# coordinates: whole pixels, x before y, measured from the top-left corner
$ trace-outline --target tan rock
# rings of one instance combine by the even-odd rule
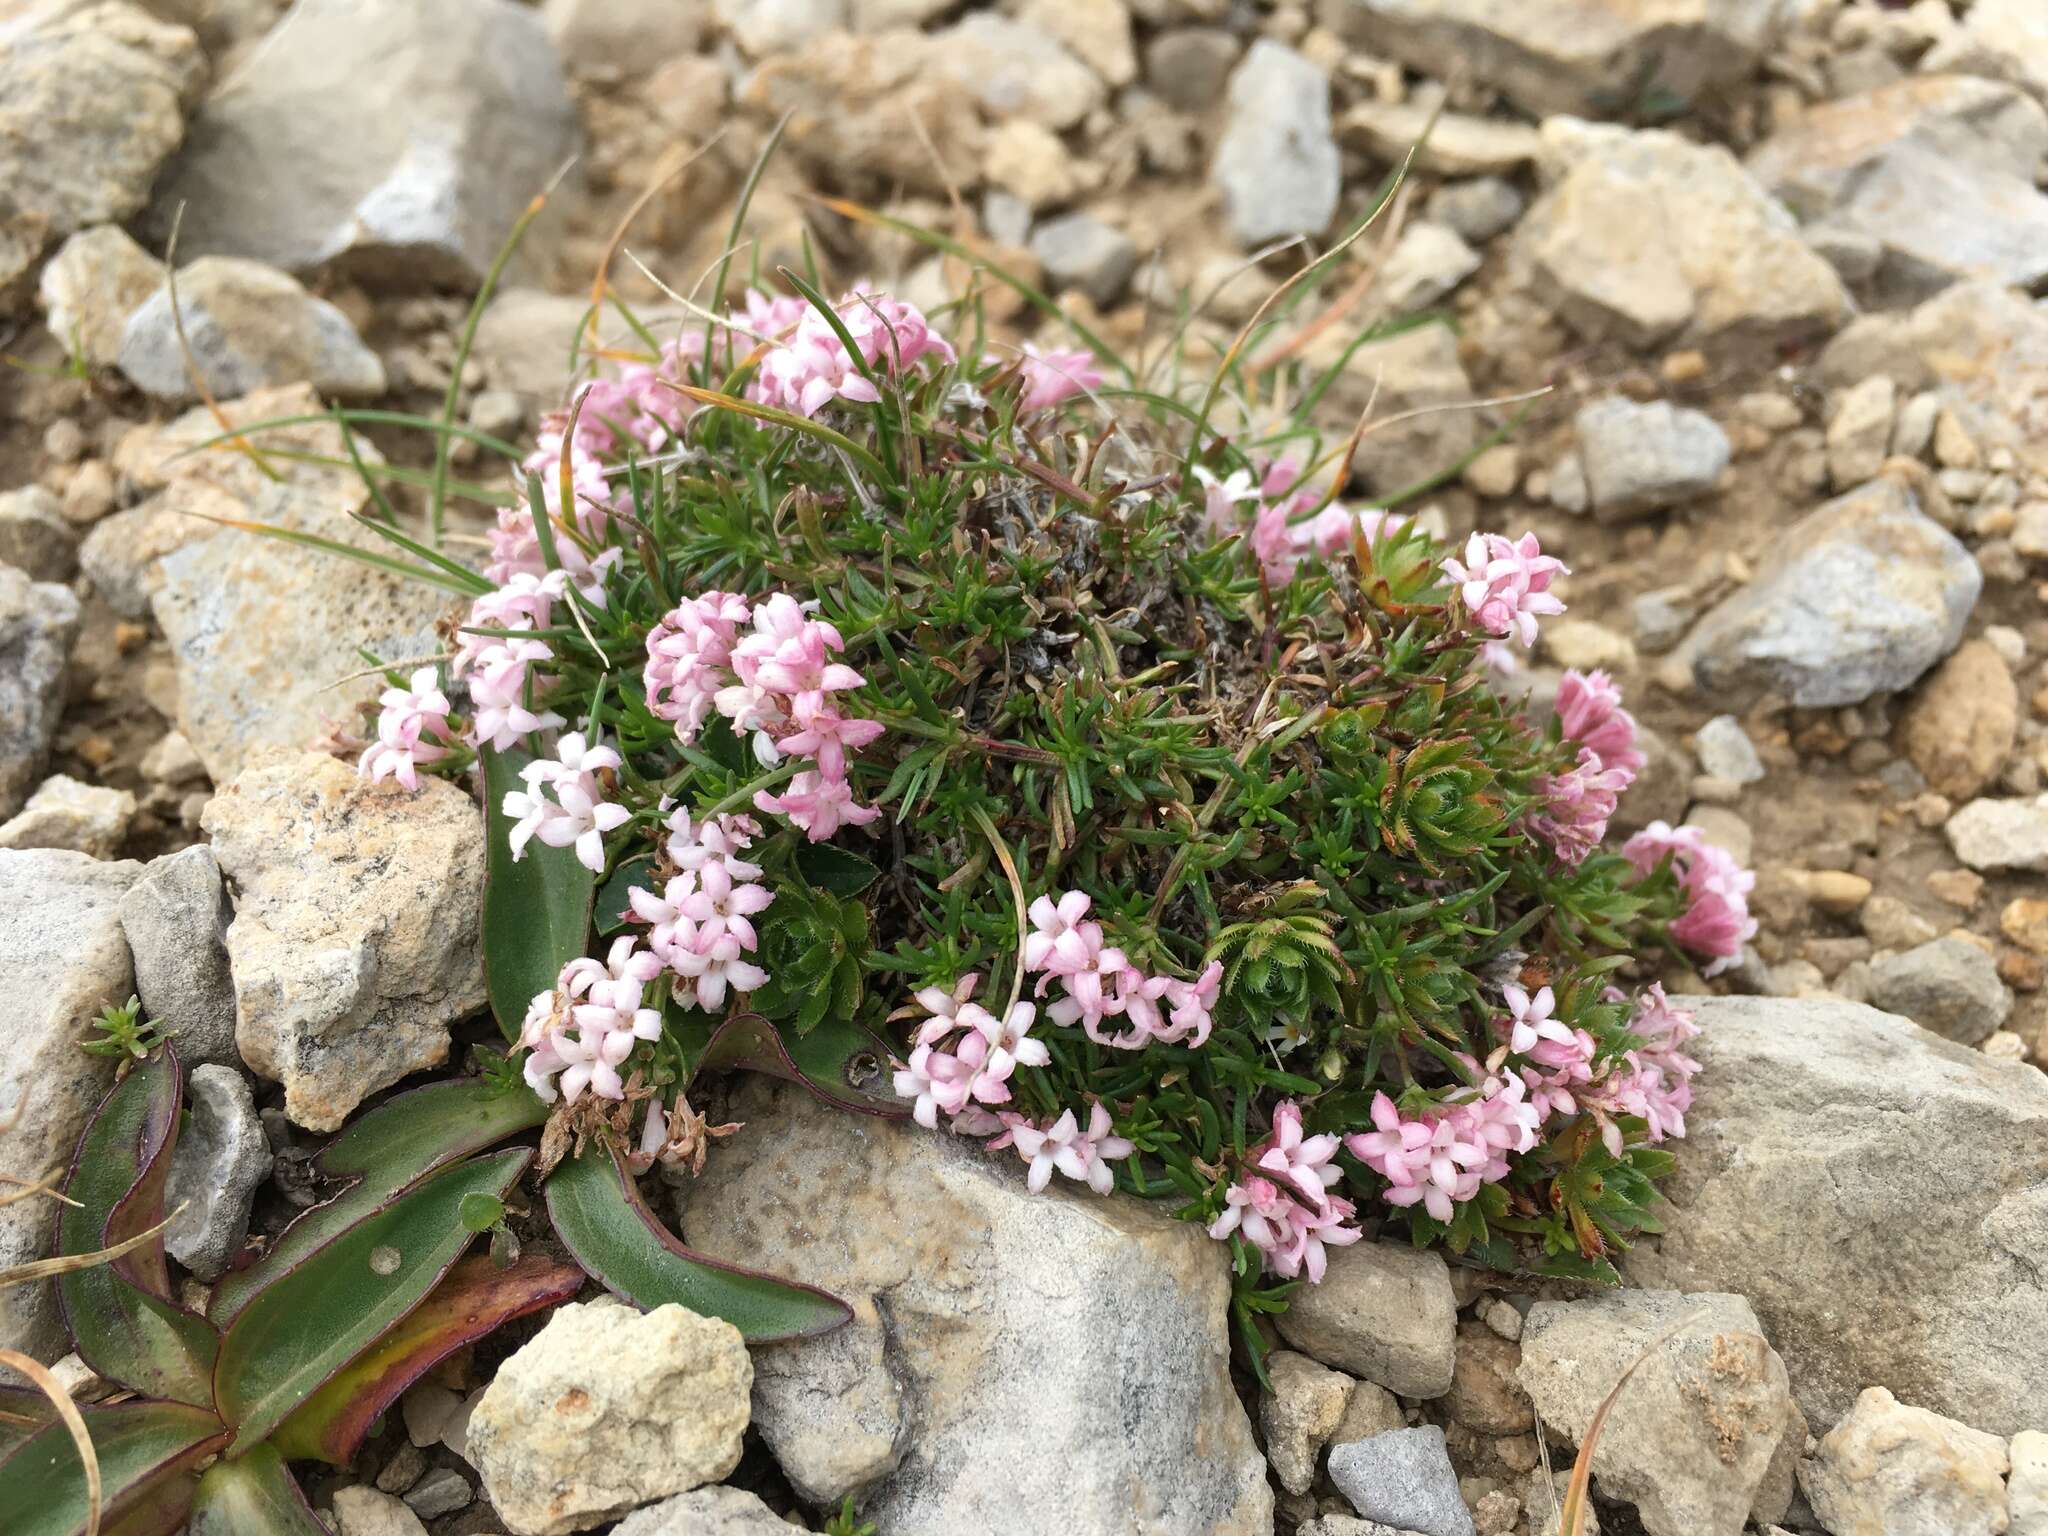
[[[1502,1338],[1481,1322],[1460,1325],[1453,1383],[1444,1405],[1451,1421],[1492,1436],[1528,1433],[1535,1425],[1527,1394],[1514,1378],[1522,1353],[1519,1343]]]
[[[2020,706],[2018,690],[2005,660],[1991,644],[1979,638],[1963,645],[1925,681],[1900,722],[1898,744],[1935,790],[1957,801],[1967,801],[1993,783],[2016,742]]]
[[[2008,903],[1999,916],[2001,931],[2016,944],[2034,954],[2048,955],[2048,899],[2017,897]]]
[[[1276,1322],[1283,1337],[1298,1351],[1406,1397],[1438,1398],[1451,1391],[1456,1350],[1456,1302],[1445,1263],[1439,1254],[1386,1243],[1362,1243],[1332,1252],[1323,1283],[1297,1291]]]
[[[70,237],[51,257],[39,278],[39,294],[49,329],[67,349],[97,367],[111,367],[117,360],[126,319],[164,283],[164,266],[116,224],[95,225]]]
[[[84,783],[64,775],[53,775],[40,786],[21,812],[0,826],[0,848],[29,849],[69,849],[102,859],[111,858],[124,840],[137,808],[134,795],[125,790]]]
[[[1920,1408],[1902,1404],[1884,1387],[1864,1389],[1848,1415],[1822,1438],[1815,1455],[1798,1466],[1799,1484],[1825,1528],[1842,1536],[1878,1536],[1907,1531],[1941,1532],[1943,1536],[2000,1536],[2009,1526],[2004,1479],[2009,1462],[2004,1440]]]
[[[991,130],[984,154],[984,174],[989,184],[1014,194],[1035,213],[1066,204],[1088,188],[1094,179],[1090,171],[1072,158],[1057,135],[1027,118],[1012,118]]]
[[[1283,1487],[1294,1493],[1306,1493],[1316,1480],[1318,1456],[1343,1421],[1357,1382],[1295,1351],[1279,1350],[1266,1357],[1266,1373],[1272,1388],[1260,1396],[1261,1423],[1268,1459]]]

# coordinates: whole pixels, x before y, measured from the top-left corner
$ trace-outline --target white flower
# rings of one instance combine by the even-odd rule
[[[631,819],[626,807],[606,801],[597,774],[602,769],[616,769],[622,764],[617,752],[605,746],[590,747],[580,732],[567,732],[560,738],[555,759],[536,759],[521,770],[526,789],[508,792],[501,807],[515,822],[508,839],[515,862],[522,858],[528,841],[536,837],[549,847],[573,847],[580,862],[596,873],[604,868],[603,836]],[[552,790],[554,799],[550,802],[543,790]]]

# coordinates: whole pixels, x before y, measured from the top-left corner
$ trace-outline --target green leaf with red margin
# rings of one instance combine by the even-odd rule
[[[545,1122],[549,1108],[523,1086],[502,1090],[478,1078],[441,1082],[394,1096],[359,1118],[316,1156],[313,1167],[324,1178],[348,1182],[342,1193],[296,1218],[252,1266],[226,1275],[217,1286],[207,1310],[215,1322],[226,1327],[260,1292],[311,1254],[435,1170]]]
[[[230,1433],[213,1412],[173,1402],[136,1401],[117,1405],[81,1408],[98,1459],[103,1491],[103,1536],[166,1536],[184,1524],[195,1484],[194,1468],[224,1445]],[[53,1421],[0,1462],[0,1512],[8,1536],[78,1536],[85,1530],[87,1511],[84,1468],[67,1427]]]
[[[644,1204],[617,1148],[607,1142],[561,1162],[544,1188],[555,1231],[584,1270],[619,1296],[645,1310],[675,1301],[694,1312],[730,1322],[751,1344],[822,1334],[851,1320],[851,1308],[830,1293],[708,1257],[685,1247]]]
[[[166,1258],[160,1236],[117,1260],[60,1276],[56,1282],[60,1304],[81,1358],[99,1373],[148,1396],[210,1409],[213,1403],[211,1379],[220,1337],[211,1322],[171,1302]],[[162,1221],[162,1195],[177,1131],[182,1100],[182,1076],[174,1051],[167,1045],[114,1086],[82,1133],[64,1191],[78,1205],[61,1206],[57,1224],[60,1254],[90,1254],[126,1240]]]
[[[554,848],[532,840],[515,861],[508,839],[513,822],[502,810],[505,794],[523,787],[519,771],[533,758],[519,747],[502,752],[481,751],[487,860],[482,919],[484,968],[491,1008],[507,1041],[517,1040],[533,997],[553,988],[564,964],[586,952],[596,885],[595,875],[581,863],[572,847]]]
[[[290,1459],[316,1459],[338,1467],[350,1466],[374,1422],[402,1393],[445,1356],[485,1336],[505,1322],[573,1297],[586,1281],[582,1269],[530,1255],[501,1270],[488,1254],[461,1259],[426,1301],[374,1345],[336,1374],[279,1427],[268,1442]]]
[[[315,1516],[278,1450],[269,1444],[257,1446],[240,1459],[218,1461],[199,1478],[186,1536],[331,1536],[327,1527]]]
[[[529,1149],[514,1149],[470,1160],[438,1172],[355,1225],[271,1283],[240,1312],[223,1337],[215,1375],[215,1396],[221,1415],[237,1430],[230,1454],[240,1454],[265,1439],[324,1384],[413,1312],[475,1238],[458,1219],[462,1198],[479,1191],[503,1199],[532,1160]]]
[[[835,1107],[891,1118],[907,1118],[911,1107],[893,1093],[886,1068],[888,1049],[870,1032],[852,1020],[825,1020],[803,1036],[779,1031],[772,1022],[758,1014],[742,1012],[718,1025],[696,1055],[694,1071],[751,1070],[798,1084]]]
[[[46,1397],[39,1390],[0,1385],[0,1460],[39,1431],[45,1425],[55,1421],[55,1413]]]

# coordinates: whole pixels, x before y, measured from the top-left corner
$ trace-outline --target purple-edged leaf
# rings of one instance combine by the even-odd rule
[[[0,1460],[46,1425],[55,1421],[55,1413],[48,1400],[39,1390],[0,1385]]]
[[[261,1444],[239,1459],[219,1461],[200,1477],[186,1536],[306,1536],[332,1536],[327,1527],[315,1516],[277,1449]]]
[[[342,1468],[351,1464],[373,1424],[403,1392],[442,1359],[513,1319],[573,1297],[586,1281],[581,1269],[530,1255],[501,1270],[488,1255],[475,1255],[459,1261],[428,1299],[374,1345],[342,1369],[280,1426],[269,1442],[289,1459],[316,1459]]]
[[[60,1303],[80,1355],[97,1372],[149,1396],[202,1407],[212,1406],[211,1373],[219,1338],[209,1321],[169,1301],[168,1271],[160,1236],[117,1260],[61,1275],[56,1282]],[[148,1230],[163,1220],[162,1195],[183,1102],[181,1073],[174,1053],[168,1045],[114,1086],[83,1132],[64,1189],[75,1205],[61,1206],[58,1222],[59,1253],[70,1255],[93,1253]]]
[[[392,1197],[434,1171],[545,1121],[548,1107],[522,1086],[503,1091],[474,1078],[441,1082],[392,1097],[341,1132],[317,1157],[313,1166],[323,1177],[348,1183],[338,1196],[296,1218],[253,1265],[225,1276],[217,1286],[207,1310],[214,1321],[225,1327],[265,1288],[317,1249],[390,1202]]]
[[[501,752],[481,751],[487,861],[482,920],[485,979],[492,1011],[507,1041],[516,1040],[533,997],[554,987],[563,965],[586,952],[596,880],[571,847],[553,848],[535,840],[528,843],[515,862],[508,842],[512,821],[502,810],[505,794],[522,787],[519,775],[532,756],[520,748]]]
[[[712,1034],[697,1062],[697,1071],[750,1070],[797,1083],[836,1107],[892,1118],[906,1117],[911,1107],[890,1090],[886,1047],[864,1028],[852,1021],[827,1019],[804,1035],[784,1034],[760,1014],[741,1013],[722,1023]]]
[[[215,1373],[215,1396],[222,1416],[237,1430],[231,1453],[238,1454],[265,1439],[328,1380],[417,1308],[474,1238],[458,1216],[463,1198],[477,1192],[503,1199],[531,1160],[531,1151],[516,1149],[481,1157],[437,1173],[336,1237],[272,1283],[242,1309],[223,1337]]]
[[[674,1301],[701,1315],[723,1318],[752,1344],[820,1334],[851,1320],[851,1308],[830,1293],[701,1255],[684,1246],[646,1207],[616,1148],[607,1145],[591,1147],[557,1166],[544,1188],[555,1231],[584,1270],[616,1294],[646,1310]]]
[[[193,1469],[224,1444],[229,1432],[210,1411],[171,1402],[138,1401],[81,1410],[98,1460],[103,1492],[103,1533],[133,1536],[177,1530],[184,1522],[194,1486]],[[10,1536],[79,1536],[87,1525],[85,1470],[70,1434],[62,1423],[51,1422],[0,1462],[0,1527]]]

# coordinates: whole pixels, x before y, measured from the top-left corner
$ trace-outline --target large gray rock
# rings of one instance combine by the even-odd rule
[[[66,667],[80,624],[80,605],[69,589],[54,583],[38,583],[11,566],[0,566],[0,819],[10,818],[24,806],[32,789],[40,780],[63,704]]]
[[[1601,521],[1619,521],[1709,495],[1729,461],[1731,449],[1727,436],[1710,416],[1663,401],[1642,404],[1619,395],[1586,404],[1576,415],[1574,425],[1593,513]]]
[[[202,1064],[192,1071],[186,1086],[186,1114],[174,1149],[165,1195],[165,1208],[176,1213],[164,1235],[169,1255],[205,1281],[221,1276],[247,1236],[255,1191],[272,1169],[272,1155],[246,1079],[233,1067]]]
[[[613,1536],[789,1536],[793,1528],[752,1493],[733,1487],[721,1486],[697,1489],[632,1513],[614,1529]]]
[[[89,1115],[112,1082],[114,1062],[79,1049],[102,1006],[124,1003],[132,991],[132,970],[117,911],[122,894],[143,871],[139,863],[98,861],[74,851],[0,851],[0,972],[10,995],[8,1046],[0,1060],[0,1153],[0,1172],[35,1183],[67,1166]],[[52,1285],[42,1282],[0,1289],[0,1345],[52,1361],[66,1349]],[[55,1203],[37,1197],[0,1207],[0,1269],[48,1255],[54,1234]]]
[[[193,118],[184,149],[165,171],[150,216],[160,234],[182,202],[181,255],[244,255],[297,273],[341,261],[351,272],[404,285],[473,284],[480,278],[531,198],[543,190],[576,145],[575,112],[539,13],[512,0],[299,0],[251,56],[214,90]]]
[[[450,1024],[484,1000],[479,938],[484,851],[482,818],[473,800],[446,780],[424,780],[418,795],[368,783],[330,755],[264,752],[210,801],[201,819],[236,905],[226,939],[236,994],[238,1046],[247,1066],[286,1087],[285,1109],[293,1121],[315,1131],[335,1131],[363,1099],[409,1074],[447,1061]]]
[[[1764,142],[1748,157],[1748,168],[1806,224],[1871,240],[1882,253],[1871,287],[1884,303],[1916,302],[1957,279],[1984,278],[2030,289],[2048,277],[2048,198],[2035,187],[2035,175],[2048,151],[2048,110],[2012,86],[1960,76],[1916,77],[1815,107]]]
[[[1407,1397],[1436,1399],[1451,1391],[1456,1345],[1456,1299],[1441,1255],[1386,1243],[1361,1243],[1331,1252],[1324,1282],[1294,1291],[1288,1309],[1275,1319],[1284,1339],[1306,1355]]]
[[[681,1191],[681,1228],[692,1246],[832,1290],[854,1306],[854,1322],[824,1337],[764,1348],[755,1357],[754,1422],[799,1493],[822,1505],[855,1491],[863,1516],[895,1536],[1039,1528],[1052,1510],[1073,1530],[1127,1530],[1138,1517],[1156,1536],[1266,1536],[1274,1509],[1264,1467],[1230,1380],[1227,1257],[1199,1230],[1132,1198],[1024,1190],[1020,1164],[958,1139],[834,1109],[800,1090],[747,1078],[728,1109],[747,1128],[720,1145],[705,1173]]]
[[[1515,229],[1511,271],[1583,335],[1645,348],[1678,343],[1716,348],[1811,339],[1839,326],[1850,312],[1849,296],[1832,268],[1806,245],[1791,214],[1759,185],[1724,147],[1699,145],[1666,130],[1640,132],[1559,117],[1542,125],[1545,153],[1539,167],[1546,189]]]
[[[1335,215],[1341,180],[1340,157],[1332,135],[1328,78],[1322,70],[1283,44],[1262,37],[1255,42],[1230,76],[1227,101],[1228,123],[1215,151],[1210,178],[1221,193],[1232,234],[1246,249],[1290,235],[1320,236]]]
[[[1891,480],[1878,480],[1820,506],[1780,536],[1758,563],[1762,574],[1703,616],[1676,653],[1700,691],[1720,707],[1740,710],[1769,690],[1804,708],[1842,705],[1907,687],[1956,647],[1982,587],[1982,573],[1964,546],[1921,511],[1911,493]]]
[[[1534,116],[1569,112],[1584,116],[1620,115],[1638,107],[1651,95],[1689,101],[1705,91],[1744,79],[1773,40],[1782,6],[1774,0],[1332,0],[1324,14],[1347,40],[1440,80],[1462,72],[1480,84],[1496,88]]]
[[[91,225],[124,220],[142,208],[159,166],[181,141],[184,109],[203,82],[206,64],[191,30],[162,22],[126,0],[81,5],[74,0],[44,0],[39,4],[11,7],[0,23],[0,232],[0,309],[45,245]]]
[[[1703,1032],[1690,1048],[1703,1065],[1685,1140],[1672,1144],[1678,1164],[1665,1189],[1673,1208],[1667,1232],[1634,1248],[1624,1266],[1631,1284],[1686,1291],[1727,1290],[1747,1297],[1786,1364],[1795,1398],[1813,1425],[1833,1425],[1867,1384],[1884,1382],[1908,1401],[2000,1435],[2048,1421],[2048,1078],[2026,1065],[1995,1060],[1867,1007],[1830,999],[1688,998]]]
[[[1870,1001],[1878,1007],[1907,1018],[1933,1032],[1966,1045],[1976,1045],[2003,1023],[2013,1008],[2013,996],[2001,980],[1995,960],[1986,950],[1961,938],[1944,937],[1878,960],[1872,965]]]
[[[1785,1365],[1766,1338],[1749,1304],[1740,1296],[1631,1290],[1565,1302],[1538,1302],[1525,1319],[1518,1379],[1528,1391],[1543,1425],[1569,1447],[1582,1444],[1599,1406],[1638,1357],[1655,1344],[1654,1353],[1636,1368],[1594,1448],[1592,1468],[1595,1485],[1604,1497],[1636,1505],[1649,1536],[1739,1536],[1753,1516],[1761,1524],[1783,1517],[1793,1461],[1804,1449],[1805,1423],[1791,1397]]]
[[[153,861],[122,898],[119,915],[134,961],[136,989],[148,1017],[171,1036],[184,1064],[238,1065],[235,992],[226,945],[230,908],[213,851],[202,843]]]
[[[173,317],[169,284],[160,287],[127,318],[117,359],[122,372],[147,395],[177,404],[199,398],[202,388],[215,399],[242,395],[261,388],[307,382],[324,394],[344,398],[370,398],[384,393],[387,379],[381,363],[339,308],[308,293],[293,277],[266,264],[237,257],[216,256],[197,259],[178,273],[177,318]]]
[[[1331,1449],[1328,1467],[1331,1480],[1363,1517],[1421,1536],[1474,1536],[1474,1524],[1461,1496],[1458,1478],[1449,1456],[1444,1429],[1432,1423],[1388,1432]]]

